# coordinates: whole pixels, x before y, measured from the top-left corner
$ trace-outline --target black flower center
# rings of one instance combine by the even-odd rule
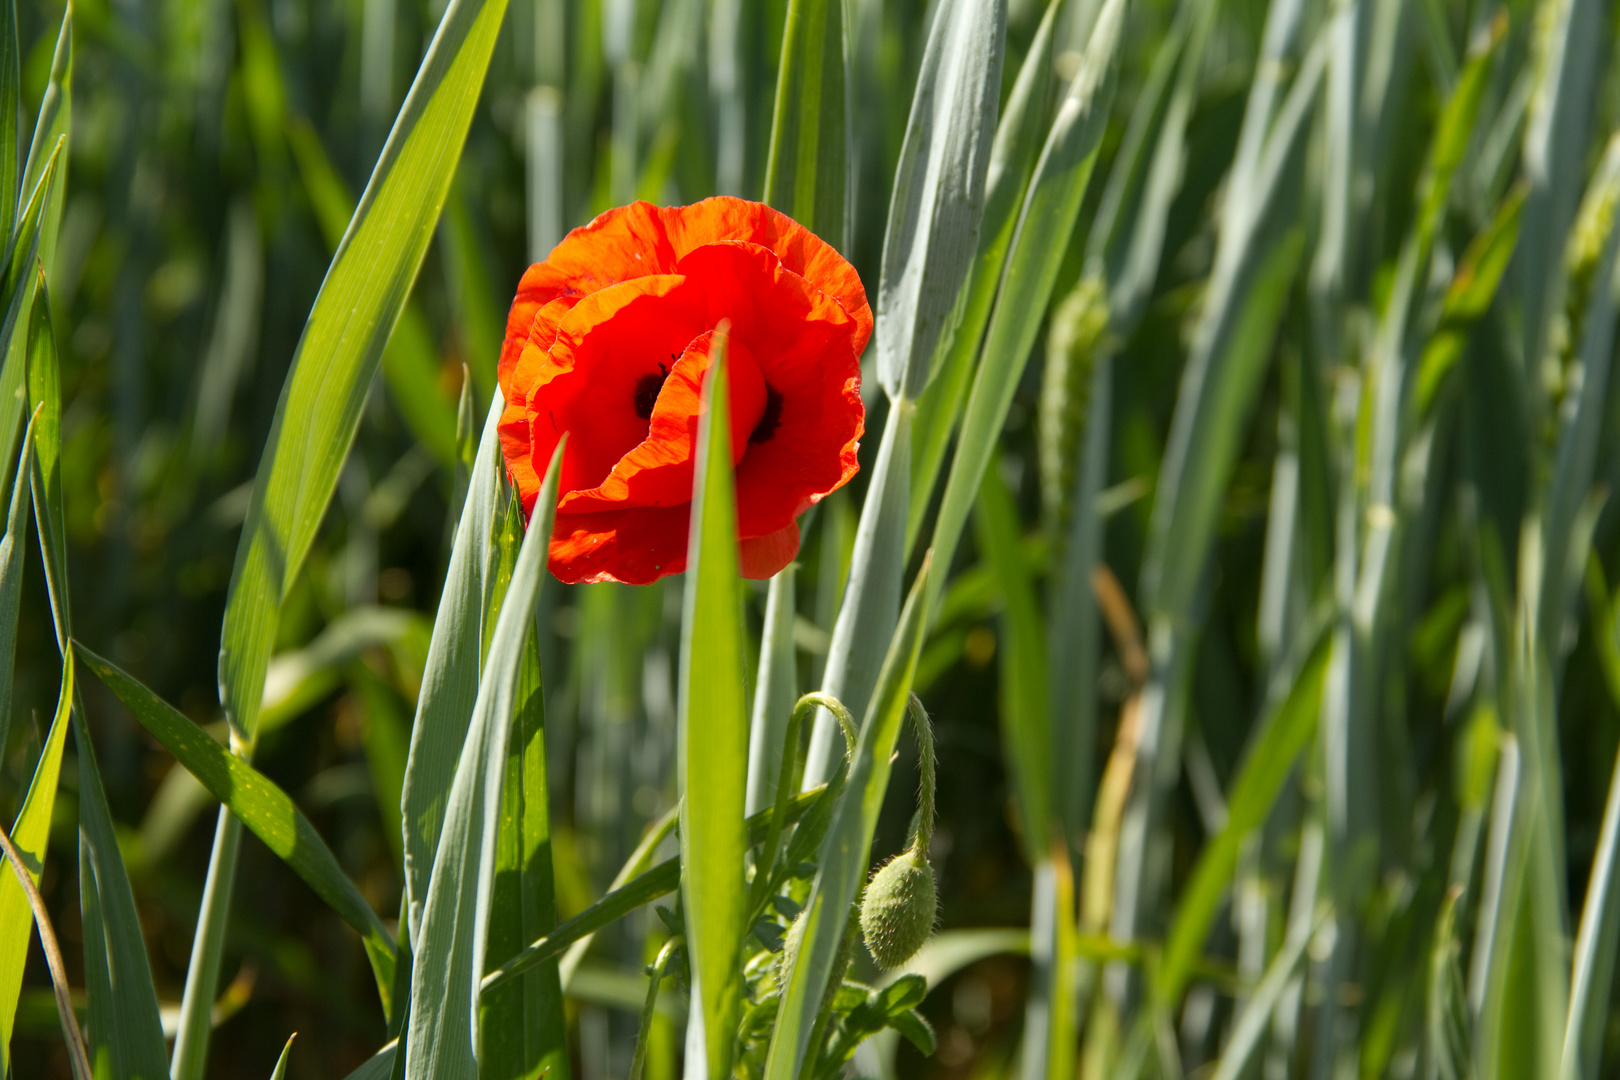
[[[749,444],[759,444],[767,442],[774,436],[780,424],[783,401],[782,393],[767,384],[765,388],[765,404],[760,418],[749,438]]]
[[[644,420],[649,420],[660,391],[669,374],[669,369],[662,363],[658,363],[658,374],[649,373],[637,380],[633,393],[633,404],[637,416]],[[672,354],[672,359],[678,359],[678,354]]]

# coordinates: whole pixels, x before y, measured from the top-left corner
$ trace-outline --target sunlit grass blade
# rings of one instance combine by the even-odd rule
[[[324,513],[356,430],[373,374],[411,289],[448,192],[504,12],[505,0],[451,0],[311,311],[282,392],[241,537],[226,608],[220,658],[221,700],[237,738],[250,748],[256,735],[260,698],[282,599],[298,574]]]
[[[554,929],[556,914],[545,745],[546,727],[544,692],[535,632],[532,626],[524,643],[514,701],[513,729],[508,741],[499,828],[496,835],[494,879],[485,930],[486,970]],[[558,966],[553,962],[530,971],[521,980],[479,997],[479,1076],[495,1080],[530,1080],[544,1076],[554,1080],[567,1080],[570,1064],[566,1021]],[[522,539],[522,512],[514,499],[507,518],[517,529],[513,541]]]
[[[82,663],[109,688],[130,713],[226,806],[314,889],[324,901],[362,935],[386,1010],[394,974],[395,944],[378,917],[349,879],[315,828],[281,789],[120,668],[75,641],[75,651]]]
[[[999,95],[1006,24],[1006,0],[946,0],[936,6],[894,180],[876,308],[877,372],[890,398],[917,399],[929,379],[937,345],[948,336],[976,252]]]
[[[678,761],[682,807],[680,825],[683,913],[691,962],[693,1006],[689,1015],[688,1047],[703,1059],[687,1063],[689,1076],[719,1080],[730,1075],[742,998],[739,952],[746,928],[747,888],[743,875],[747,838],[744,822],[749,732],[746,704],[734,482],[732,478],[730,407],[724,323],[715,333],[698,436],[683,614],[678,713]]]
[[[751,718],[746,809],[750,815],[775,803],[787,725],[797,697],[797,652],[792,631],[796,614],[795,589],[797,563],[779,572],[770,580]]]
[[[10,835],[37,885],[44,866],[50,823],[54,808],[74,692],[74,666],[70,656],[64,664],[62,685],[55,714]],[[20,884],[11,873],[0,873],[0,1073],[9,1070],[11,1043],[33,921],[29,900]]]
[[[1098,15],[1079,70],[1058,110],[1030,183],[1006,260],[996,303],[965,413],[932,542],[937,569],[930,585],[937,597],[948,575],[958,542],[1036,337],[1084,199],[1113,97],[1117,49],[1124,20],[1125,0],[1106,0]]]
[[[270,1080],[285,1080],[291,1047],[297,1033],[289,1037],[279,1057],[271,1076]]]
[[[511,727],[516,717],[524,653],[532,630],[533,611],[543,577],[565,438],[554,451],[493,629],[472,715],[445,801],[446,806],[415,944],[412,985],[417,987],[405,1033],[406,1057],[405,1076],[410,1080],[478,1080],[480,1056],[476,1006],[485,968],[489,905],[495,890],[496,850]]]
[[[976,254],[959,296],[960,312],[940,341],[938,352],[931,362],[929,383],[918,399],[913,437],[911,487],[907,519],[906,554],[915,546],[953,433],[975,371],[983,337],[1030,176],[1038,156],[1045,129],[1053,70],[1053,28],[1063,0],[1051,0],[1028,48],[1012,88],[1003,105],[990,153]]]
[[[850,75],[844,0],[788,0],[764,189],[764,201],[784,212],[839,249],[848,249],[852,170],[852,132]]]
[[[866,878],[877,817],[888,785],[892,755],[906,711],[910,687],[927,621],[927,598],[931,559],[926,557],[902,611],[860,732],[847,779],[820,849],[796,959],[786,975],[766,1063],[765,1080],[792,1080],[799,1075],[810,1046],[825,988],[830,980],[852,905]]]
[[[495,427],[505,404],[497,392],[487,415],[465,502],[461,508],[423,676],[406,767],[402,805],[408,922],[412,937],[419,926],[457,756],[464,741],[478,692],[494,576],[494,532],[500,504],[499,445]]]

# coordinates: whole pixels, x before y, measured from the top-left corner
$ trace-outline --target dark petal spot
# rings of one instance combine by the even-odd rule
[[[780,424],[783,401],[782,393],[767,384],[765,388],[765,403],[760,419],[749,438],[749,444],[762,444],[773,438]]]
[[[649,420],[659,394],[668,374],[667,368],[660,362],[658,374],[647,374],[638,379],[633,392],[633,402],[635,411],[640,419]]]

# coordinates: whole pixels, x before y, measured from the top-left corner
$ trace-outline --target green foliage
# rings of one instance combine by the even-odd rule
[[[1594,0],[1147,4],[1141,0],[493,0],[293,0],[64,6],[33,0],[0,11],[0,491],[0,808],[59,934],[96,1077],[185,1080],[247,1072],[363,1080],[604,1076],[634,1080],[1000,1077],[1606,1076],[1615,1072],[1620,689],[1620,385],[1612,369],[1620,307],[1620,144],[1611,5]],[[652,586],[542,584],[555,487],[525,515],[501,464],[500,315],[525,264],[596,213],[635,197],[684,204],[724,190],[797,216],[855,263],[875,311],[860,475],[804,518],[799,560],[761,589],[740,580],[726,433],[725,380],[713,378],[699,436],[688,573]],[[20,881],[0,871],[0,1051],[12,1076],[68,1076]]]

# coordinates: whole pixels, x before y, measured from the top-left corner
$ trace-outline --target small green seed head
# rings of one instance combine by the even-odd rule
[[[937,912],[937,899],[935,875],[926,857],[916,849],[908,849],[878,870],[867,887],[861,908],[860,921],[867,949],[883,968],[898,967],[912,957],[932,934]]]

